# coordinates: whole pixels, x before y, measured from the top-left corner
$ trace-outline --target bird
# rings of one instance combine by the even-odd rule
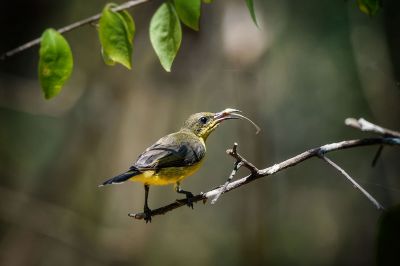
[[[192,193],[181,188],[181,181],[197,172],[203,163],[206,152],[206,141],[209,135],[224,121],[232,119],[245,119],[252,123],[259,132],[260,128],[248,118],[240,114],[241,111],[231,108],[227,108],[222,111],[214,113],[210,112],[203,112],[192,114],[184,123],[179,131],[169,134],[161,138],[139,155],[137,159],[127,171],[122,173],[103,182],[99,187],[112,184],[119,184],[129,180],[144,183],[145,196],[143,213],[146,223],[151,222],[151,210],[148,205],[149,187],[153,185],[173,185],[177,193],[185,194],[186,198],[186,204],[193,209]]]

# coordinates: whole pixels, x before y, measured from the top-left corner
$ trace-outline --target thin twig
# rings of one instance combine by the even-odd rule
[[[254,174],[258,172],[259,171],[253,164],[249,162],[238,153],[237,152],[237,148],[238,144],[236,143],[234,143],[234,145],[232,149],[229,149],[225,152],[229,155],[233,157],[238,161],[242,162],[243,166],[244,166],[249,169],[252,174]]]
[[[227,187],[232,180],[239,168],[243,165],[243,161],[241,161],[237,160],[234,165],[234,167],[231,173],[231,174],[225,183],[222,187],[219,192],[213,199],[211,202],[211,204],[215,204],[221,195],[226,191]]]
[[[251,174],[238,180],[229,183],[225,189],[224,193],[226,193],[263,177],[271,175],[302,162],[313,157],[319,157],[320,155],[335,151],[352,148],[365,146],[380,145],[393,145],[400,146],[400,138],[385,137],[381,138],[372,138],[349,140],[329,144],[306,151],[300,154],[267,168],[259,170],[254,174]],[[152,210],[151,214],[152,216],[164,214],[175,209],[186,205],[186,200],[182,199],[160,208]],[[195,196],[192,198],[192,202],[197,202],[203,200],[204,203],[208,198],[212,198],[219,194],[223,186],[221,186]],[[143,213],[138,213],[136,214],[129,214],[130,217],[137,219],[143,219],[146,215]],[[237,153],[232,157],[242,160],[245,166],[247,161]]]
[[[375,155],[371,164],[371,165],[373,168],[376,164],[381,154],[384,147],[383,145],[380,145]]]
[[[90,24],[100,19],[101,16],[101,12],[97,14],[79,21],[73,23],[64,27],[58,29],[57,31],[62,34],[68,32],[85,25]],[[39,37],[24,44],[8,51],[4,53],[0,56],[0,60],[4,60],[9,57],[13,56],[19,53],[35,46],[39,44],[41,40],[41,38]],[[124,3],[114,8],[111,9],[114,11],[118,11],[125,10],[142,3],[150,1],[151,0],[132,0]]]
[[[354,187],[360,190],[378,209],[382,210],[384,209],[382,205],[371,195],[361,186],[343,169],[331,160],[324,155],[322,153],[319,157],[337,170],[342,174],[352,183]]]
[[[399,138],[400,136],[400,132],[381,127],[370,122],[362,118],[357,119],[353,118],[348,118],[345,120],[345,124],[354,128],[367,132],[371,132],[387,137],[395,137]]]
[[[238,145],[235,141],[233,148],[226,151],[228,155],[230,155],[235,158],[236,158],[236,162],[234,163],[234,167],[230,175],[225,183],[221,188],[219,192],[213,199],[210,204],[215,204],[221,195],[225,192],[227,187],[232,180],[239,168],[244,165],[250,170],[252,174],[257,174],[258,170],[255,166],[246,160],[239,154],[237,153],[237,149]]]

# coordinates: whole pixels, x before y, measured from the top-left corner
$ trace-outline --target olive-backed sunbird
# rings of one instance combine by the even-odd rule
[[[151,211],[148,204],[149,185],[162,185],[175,184],[175,189],[177,193],[181,193],[186,195],[187,203],[189,207],[193,208],[193,204],[190,199],[194,196],[191,192],[181,189],[180,182],[185,178],[195,173],[201,166],[206,153],[206,147],[205,142],[208,136],[219,126],[222,121],[233,119],[243,118],[249,121],[259,130],[258,126],[245,116],[241,115],[239,110],[228,108],[218,113],[205,112],[197,113],[190,116],[184,123],[182,128],[177,132],[165,136],[161,138],[154,144],[146,149],[137,159],[127,171],[103,182],[100,186],[112,184],[119,184],[128,180],[136,181],[144,183],[145,195],[144,211],[146,223],[151,221]]]

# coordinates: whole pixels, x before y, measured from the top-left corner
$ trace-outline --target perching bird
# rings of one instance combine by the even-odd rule
[[[180,182],[185,178],[195,173],[201,166],[206,153],[206,147],[205,142],[210,133],[216,129],[223,120],[243,118],[251,122],[257,129],[258,134],[259,128],[251,120],[244,116],[239,114],[239,110],[228,108],[218,113],[204,112],[193,114],[184,122],[183,126],[179,131],[163,137],[143,152],[126,172],[107,180],[99,186],[114,184],[118,184],[128,180],[136,181],[144,183],[145,193],[144,214],[146,223],[151,221],[151,211],[148,204],[149,185],[162,185],[175,184],[175,189],[177,193],[181,193],[186,195],[187,203],[189,207],[193,208],[193,204],[191,200],[193,196],[191,192],[183,190],[180,186]]]

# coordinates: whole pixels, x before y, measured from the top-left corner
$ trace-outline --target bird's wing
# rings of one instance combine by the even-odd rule
[[[141,170],[156,170],[168,167],[178,167],[189,166],[198,163],[205,156],[205,148],[203,143],[196,137],[186,133],[178,132],[166,136],[162,138],[140,155],[132,167]]]

